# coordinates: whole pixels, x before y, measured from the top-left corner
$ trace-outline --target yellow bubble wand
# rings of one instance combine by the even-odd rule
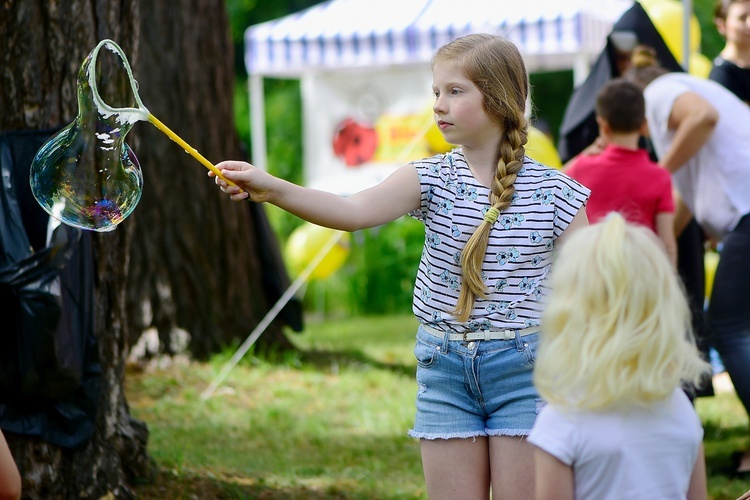
[[[99,50],[104,47],[110,50],[119,56],[129,77],[131,87],[137,107],[114,108],[110,106],[103,100],[98,92],[96,78],[93,71],[89,73],[89,84],[92,90],[94,101],[100,112],[106,116],[116,115],[117,120],[124,123],[133,123],[137,121],[148,121],[179,145],[189,154],[195,158],[209,170],[228,184],[232,186],[238,185],[228,179],[208,160],[152,114],[143,104],[139,95],[136,82],[126,56],[121,48],[113,40],[103,39],[92,52],[91,67],[96,67],[96,60]]]

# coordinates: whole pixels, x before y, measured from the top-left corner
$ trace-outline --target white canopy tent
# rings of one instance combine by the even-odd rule
[[[306,182],[341,192],[343,184],[352,189],[352,169],[331,151],[330,141],[343,117],[353,117],[361,122],[373,122],[379,116],[389,115],[392,123],[405,123],[403,118],[420,112],[406,109],[405,99],[421,109],[429,107],[430,85],[429,62],[435,50],[448,41],[468,33],[485,32],[502,34],[516,42],[530,72],[573,69],[575,84],[583,81],[592,62],[602,50],[613,23],[633,4],[633,0],[462,0],[330,0],[300,12],[247,28],[245,35],[245,60],[249,78],[252,131],[253,163],[263,169],[266,165],[263,77],[301,78],[302,90]],[[364,184],[376,183],[386,170],[370,169],[376,163],[391,164],[395,158],[376,155],[369,162],[356,166],[358,176],[369,169],[381,173],[370,177]],[[338,185],[326,184],[332,177],[340,180]]]

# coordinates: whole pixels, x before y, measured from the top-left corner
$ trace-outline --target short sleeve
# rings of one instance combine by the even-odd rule
[[[450,154],[441,154],[418,161],[412,162],[417,172],[421,194],[420,209],[409,212],[408,215],[417,220],[426,222],[436,187],[445,184],[445,180],[441,179],[443,163],[452,163],[452,156]]]
[[[567,175],[561,173],[555,177],[558,181],[555,200],[554,234],[555,238],[559,237],[570,224],[578,212],[585,206],[590,195],[590,190],[578,182]]]
[[[563,414],[554,407],[548,404],[542,409],[537,418],[527,439],[532,444],[543,450],[556,458],[566,465],[572,466],[576,458],[575,443],[575,427],[571,421]]]

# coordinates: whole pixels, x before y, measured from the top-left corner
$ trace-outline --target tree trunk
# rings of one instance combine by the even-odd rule
[[[126,222],[115,232],[95,235],[92,239],[96,270],[94,297],[94,319],[101,373],[99,398],[93,436],[81,449],[60,448],[46,442],[16,434],[8,435],[8,441],[23,477],[24,496],[28,498],[97,498],[110,493],[121,499],[135,496],[130,486],[135,478],[151,474],[151,462],[146,450],[147,433],[146,426],[130,417],[123,391],[127,322],[124,291],[128,285],[127,267],[128,247],[132,226]],[[94,3],[77,0],[50,2],[16,0],[0,4],[0,38],[4,42],[0,75],[0,131],[21,130],[39,130],[64,125],[73,121],[78,111],[76,95],[78,71],[83,60],[101,38],[113,38],[130,54],[131,62],[137,62],[136,52],[139,12],[137,4],[126,0]]]
[[[124,394],[124,377],[129,335],[155,325],[166,337],[180,327],[190,333],[194,351],[203,356],[233,338],[244,337],[259,321],[275,297],[267,295],[263,272],[257,240],[259,226],[266,223],[261,212],[252,213],[250,204],[235,204],[226,199],[206,176],[206,169],[148,123],[137,123],[126,139],[139,158],[145,179],[143,196],[134,213],[111,233],[92,233],[94,270],[94,332],[101,376],[93,435],[81,449],[61,448],[36,438],[18,434],[6,435],[23,477],[25,498],[99,498],[110,493],[117,498],[132,498],[134,480],[151,476],[154,469],[146,448],[148,433],[145,425],[131,418]],[[78,111],[76,92],[77,73],[85,57],[101,39],[110,38],[122,47],[139,82],[142,100],[152,113],[213,161],[241,156],[232,121],[232,60],[224,3],[220,0],[132,2],[127,0],[85,1],[10,0],[0,3],[0,111],[0,132],[47,129],[72,123]],[[288,345],[277,321],[265,337]],[[271,259],[279,257],[274,239],[270,239]],[[286,276],[273,275],[283,284]]]
[[[262,209],[249,203],[232,203],[207,176],[207,169],[155,127],[145,124],[137,131],[143,144],[137,153],[144,172],[144,192],[137,211],[130,265],[132,283],[127,298],[133,343],[149,327],[158,330],[162,352],[172,353],[176,348],[175,333],[186,332],[190,335],[190,351],[196,358],[203,358],[236,340],[245,338],[283,291],[275,293],[262,278],[265,272],[279,275],[281,288],[288,284],[284,270],[262,263],[257,235],[265,221]],[[240,142],[233,123],[233,52],[224,0],[181,0],[157,2],[142,0],[139,63],[135,71],[143,101],[152,113],[212,163],[227,159],[241,159]],[[261,340],[289,346],[278,322],[274,322]],[[271,239],[272,253],[278,256],[275,240]]]

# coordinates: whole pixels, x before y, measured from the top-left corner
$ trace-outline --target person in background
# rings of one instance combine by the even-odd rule
[[[20,474],[4,436],[0,430],[0,500],[18,500],[21,496],[22,484]]]
[[[447,142],[461,145],[450,152],[406,164],[380,184],[346,197],[298,186],[242,162],[225,161],[216,166],[234,186],[217,176],[216,182],[232,199],[270,202],[310,222],[336,229],[352,231],[384,224],[408,213],[425,223],[425,241],[414,288],[413,309],[419,324],[414,352],[417,359],[417,393],[415,425],[408,434],[420,441],[427,493],[431,499],[533,498],[533,448],[525,441],[536,417],[538,399],[531,379],[547,275],[552,264],[553,251],[573,232],[588,224],[584,207],[590,191],[560,172],[525,156],[528,122],[524,112],[530,85],[522,56],[514,44],[499,36],[475,33],[455,40],[437,50],[432,62],[435,121]]]
[[[684,380],[697,382],[711,367],[703,360],[693,340],[689,307],[677,275],[653,232],[644,227],[628,223],[622,215],[613,212],[604,219],[574,234],[560,251],[551,278],[552,292],[543,317],[544,326],[533,379],[545,403],[528,439],[535,446],[536,500],[649,498],[701,500],[707,497],[704,455],[702,446],[703,428],[699,418],[681,387]]]
[[[720,259],[716,270],[707,316],[710,343],[718,352],[745,410],[750,415],[750,275],[750,132],[750,108],[729,90],[713,81],[682,73],[669,72],[660,66],[651,50],[643,46],[634,52],[633,66],[625,76],[644,89],[649,133],[661,166],[672,172],[672,182],[680,196],[676,201],[676,232],[693,215],[708,237],[721,245]],[[738,472],[750,472],[750,453],[745,452],[738,464]]]
[[[714,12],[714,20],[718,31],[725,39],[726,43],[718,57],[714,61],[708,78],[719,83],[731,91],[746,103],[750,105],[750,0],[716,0]]]
[[[630,222],[646,226],[657,234],[672,264],[676,266],[677,258],[677,245],[674,232],[674,207],[670,173],[651,160],[648,151],[639,146],[640,136],[648,134],[645,116],[645,103],[641,89],[632,82],[619,78],[606,83],[598,93],[596,105],[596,117],[599,128],[599,136],[605,145],[600,154],[577,156],[565,169],[565,173],[590,189],[591,194],[587,207],[587,214],[591,223],[597,222],[613,211],[621,213]]]

